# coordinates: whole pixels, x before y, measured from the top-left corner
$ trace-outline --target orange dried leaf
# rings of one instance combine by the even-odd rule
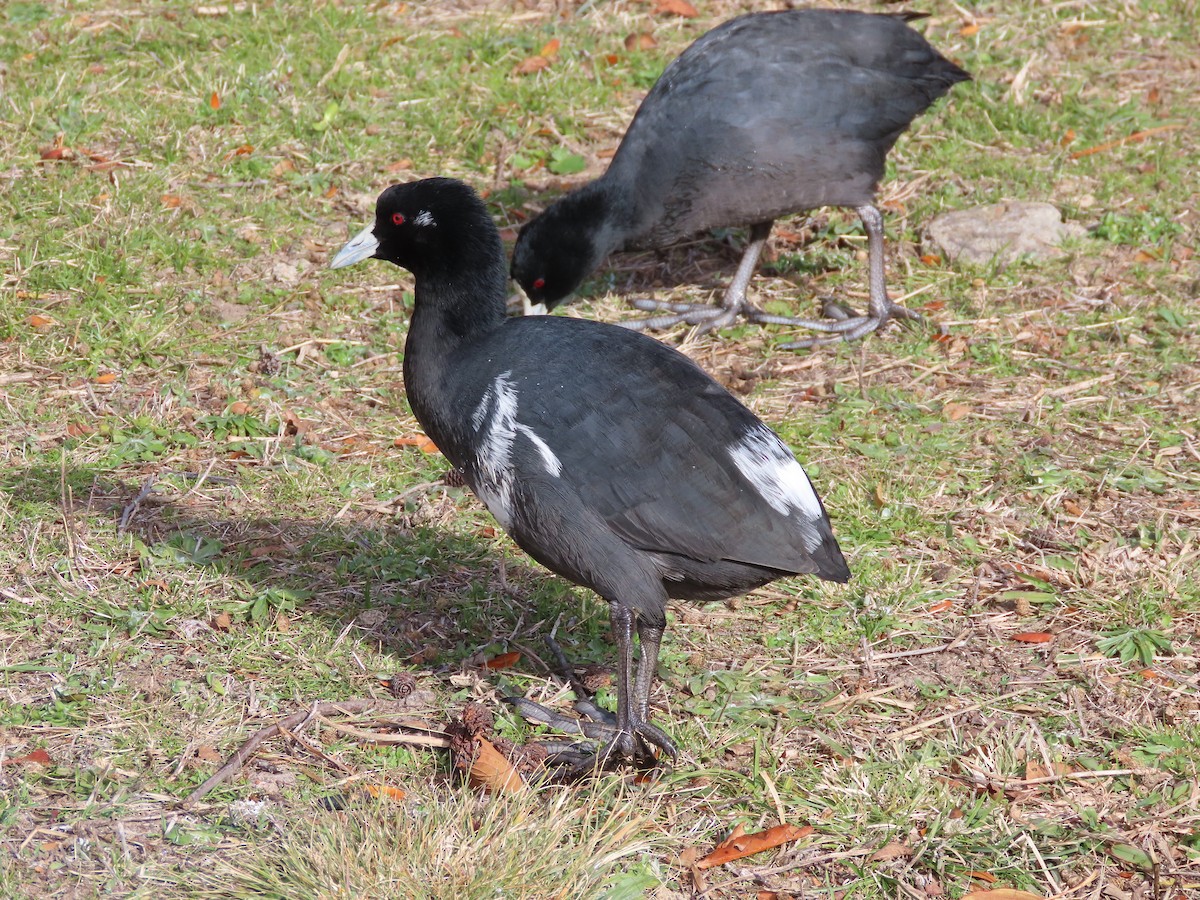
[[[520,661],[522,653],[516,651],[512,651],[500,654],[485,662],[486,669],[496,670],[510,668]]]
[[[1076,136],[1074,129],[1068,129],[1059,140],[1060,146],[1064,148],[1073,142]]]
[[[656,13],[662,13],[676,15],[683,17],[692,18],[698,15],[696,8],[686,0],[658,0],[655,10]]]
[[[514,70],[517,75],[530,75],[548,67],[552,61],[544,56],[536,55],[527,58],[518,63]]]
[[[937,266],[942,264],[942,258],[936,254],[924,254],[920,256],[920,261],[924,264],[930,266]]]
[[[811,826],[800,827],[788,824],[781,824],[761,832],[749,835],[739,834],[740,827],[725,841],[720,844],[710,853],[695,864],[696,868],[703,869],[721,865],[798,840],[815,832]]]
[[[1115,148],[1127,143],[1139,142],[1150,136],[1161,133],[1176,130],[1184,126],[1180,124],[1168,124],[1147,129],[1133,133],[1124,137],[1102,143],[1070,154],[1070,159],[1077,159]]]
[[[274,166],[271,171],[272,176],[277,178],[286,173],[296,171],[296,165],[291,159],[283,159]]]
[[[975,35],[980,31],[981,27],[978,23],[969,23],[964,25],[960,28],[959,35],[963,37],[969,37]]]
[[[950,609],[954,606],[953,601],[949,600],[946,600],[930,605],[929,612],[934,613],[945,611]]]
[[[543,57],[549,60],[553,60],[557,55],[561,45],[559,40],[556,38],[547,42],[540,50],[538,55]]]
[[[34,750],[27,754],[17,757],[10,757],[3,760],[3,765],[36,764],[46,766],[53,764],[51,758],[46,750],[40,748]]]
[[[402,789],[387,785],[365,785],[364,788],[369,795],[376,798],[381,798],[397,801],[405,800],[406,792]]]
[[[209,103],[210,107],[214,110],[219,110],[221,106],[221,100],[217,92],[213,91],[210,96]]]
[[[1000,888],[981,891],[973,891],[963,896],[962,900],[1044,900],[1035,894],[1021,890],[1008,888]]]
[[[971,870],[966,873],[968,877],[985,882],[989,884],[993,884],[998,880],[996,876],[987,872],[975,870]]]
[[[253,145],[248,144],[244,144],[233,150],[233,155],[237,156],[240,155],[248,155],[253,153],[254,149]]]
[[[183,205],[183,200],[180,196],[171,194],[163,194],[160,199],[163,205],[168,208],[177,208]]]
[[[943,412],[950,421],[957,421],[968,415],[971,411],[971,407],[966,404],[954,402],[949,402],[944,405]]]
[[[411,169],[413,164],[411,158],[403,158],[388,165],[385,170],[389,173],[393,173]]]
[[[96,377],[94,381],[98,384],[105,385],[115,382],[119,376],[113,372],[105,372]]]
[[[394,439],[393,444],[396,447],[411,446],[415,447],[424,453],[431,454],[440,452],[435,443],[425,435],[419,434],[415,435],[398,437]]]
[[[32,314],[25,320],[30,327],[37,329],[47,328],[57,323],[52,318],[36,314]]]
[[[1015,641],[1027,643],[1046,643],[1053,640],[1053,634],[1046,632],[1026,632],[1012,635],[1011,639]]]
[[[486,738],[478,738],[479,750],[469,772],[469,781],[472,786],[482,787],[491,792],[513,794],[523,791],[526,786],[520,775],[508,760]]]
[[[627,51],[644,50],[653,49],[657,47],[657,41],[652,34],[645,32],[640,32],[627,35],[624,40],[624,46]]]

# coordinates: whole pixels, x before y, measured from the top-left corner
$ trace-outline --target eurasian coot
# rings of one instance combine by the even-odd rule
[[[801,9],[748,14],[728,21],[697,40],[669,65],[641,104],[605,175],[558,200],[521,229],[513,255],[512,274],[532,300],[553,308],[613,251],[664,248],[708,228],[750,225],[749,243],[720,307],[635,300],[636,307],[669,313],[628,324],[657,329],[685,321],[707,330],[729,324],[739,313],[751,321],[805,327],[827,335],[785,345],[794,348],[841,338],[854,340],[882,326],[890,317],[919,317],[888,299],[885,282],[882,217],[872,201],[889,150],[913,119],[969,74],[943,57],[904,22],[912,16],[833,10]],[[815,321],[767,314],[746,300],[745,292],[775,218],[820,206],[855,207],[868,234],[869,308],[867,316],[842,313],[839,321]]]
[[[506,317],[507,276],[501,239],[483,203],[469,187],[452,179],[436,178],[388,187],[377,200],[375,221],[349,242],[329,263],[336,269],[374,256],[412,271],[415,302],[402,368],[411,409],[426,432],[519,546],[549,569],[607,599],[619,654],[616,725],[592,726],[607,743],[586,762],[648,761],[651,745],[674,757],[672,739],[646,720],[668,597],[702,601],[732,597],[781,577],[805,572],[843,583],[850,574],[823,507],[799,463],[777,435],[688,358],[652,338],[615,326],[567,317]],[[632,644],[635,628],[642,646],[635,677]]]

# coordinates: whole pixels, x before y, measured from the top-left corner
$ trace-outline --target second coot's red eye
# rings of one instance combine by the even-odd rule
[[[406,220],[404,215],[400,212],[396,212],[392,214],[392,220],[393,224],[398,226],[403,225]]]
[[[545,285],[545,279],[538,277],[533,282],[533,287],[536,291],[542,289]]]

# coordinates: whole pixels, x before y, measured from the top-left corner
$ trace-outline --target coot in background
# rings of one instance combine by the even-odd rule
[[[469,187],[452,179],[437,178],[389,187],[378,199],[375,220],[332,259],[334,269],[374,256],[413,272],[415,304],[402,367],[410,405],[422,427],[519,546],[548,568],[608,600],[618,654],[616,723],[590,728],[606,742],[585,760],[586,766],[652,759],[651,746],[672,757],[677,752],[671,739],[648,721],[649,698],[669,597],[700,601],[732,597],[781,577],[804,573],[843,583],[850,574],[821,503],[792,452],[768,427],[685,356],[653,339],[612,325],[564,317],[506,318],[507,275],[501,239],[483,203]],[[642,646],[635,677],[632,645],[635,628]]]
[[[751,321],[805,327],[826,335],[784,345],[792,349],[836,339],[856,339],[883,326],[891,317],[918,317],[891,302],[886,293],[883,221],[872,200],[890,148],[915,117],[968,75],[904,23],[909,16],[830,10],[803,9],[749,14],[729,21],[702,36],[669,65],[642,103],[604,176],[563,197],[522,228],[514,251],[512,273],[532,301],[554,308],[613,251],[664,248],[708,228],[749,225],[749,242],[720,307],[636,300],[637,307],[669,313],[628,324],[656,329],[685,321],[708,330],[725,325],[741,314]],[[817,321],[766,314],[746,300],[745,292],[775,218],[822,206],[855,207],[868,234],[869,308],[866,316],[844,313],[838,321]]]

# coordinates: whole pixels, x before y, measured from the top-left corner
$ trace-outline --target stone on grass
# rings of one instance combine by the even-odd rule
[[[927,226],[926,237],[932,249],[951,261],[983,265],[993,262],[1009,263],[1018,259],[1039,260],[1061,256],[1064,252],[1059,246],[1064,239],[1085,235],[1087,229],[1076,223],[1064,222],[1059,210],[1050,203],[1010,201],[971,209],[948,212],[935,217]]]

